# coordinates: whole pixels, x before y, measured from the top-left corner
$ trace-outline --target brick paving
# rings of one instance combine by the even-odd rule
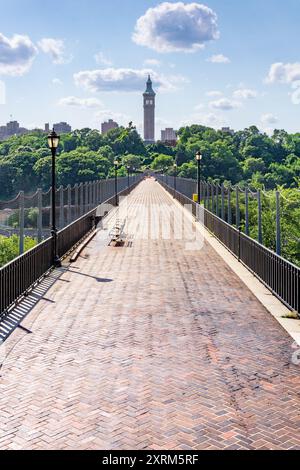
[[[17,329],[5,343],[7,356],[0,372],[0,449],[300,449],[300,368],[291,363],[293,341],[211,247],[206,243],[201,251],[185,250],[185,240],[160,238],[148,240],[139,236],[145,228],[149,215],[135,204],[144,203],[148,208],[160,203],[165,216],[170,209],[175,211],[175,222],[182,212],[157,182],[147,180],[140,184],[128,198],[127,241],[123,247],[102,246],[99,235],[89,244],[75,264],[67,268],[22,323],[31,333]]]

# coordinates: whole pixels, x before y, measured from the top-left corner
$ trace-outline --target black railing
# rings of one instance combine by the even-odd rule
[[[300,268],[299,268],[262,245],[223,220],[205,208],[201,208],[204,212],[204,226],[243,264],[279,299],[290,309],[300,314]],[[187,196],[178,191],[175,191],[173,187],[168,185],[162,177],[157,177],[160,184],[183,205],[187,205],[192,206],[193,215],[196,216],[198,204]]]
[[[49,238],[4,266],[0,270],[0,317],[4,315],[12,307],[32,288],[37,284],[40,280],[52,267],[52,238]],[[97,208],[95,208],[60,231],[58,233],[58,254],[61,259],[76,246],[80,243],[83,238],[96,228],[95,219]],[[129,188],[127,187],[119,192],[119,196],[124,196],[134,189],[140,181],[142,176],[136,177],[134,182]],[[109,199],[104,202],[106,210],[115,205],[115,197],[111,194]]]

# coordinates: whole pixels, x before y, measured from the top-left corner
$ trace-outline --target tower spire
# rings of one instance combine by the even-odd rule
[[[146,83],[146,89],[145,94],[155,96],[155,92],[153,90],[152,86],[152,82],[150,74],[148,74],[148,79]]]

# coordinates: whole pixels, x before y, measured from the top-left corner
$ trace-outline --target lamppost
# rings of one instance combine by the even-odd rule
[[[177,189],[177,165],[175,162],[173,166],[174,168],[174,196],[175,198],[175,193]]]
[[[115,205],[117,206],[119,205],[118,196],[118,173],[117,175],[118,167],[119,163],[118,160],[116,160],[114,161],[115,175]]]
[[[56,170],[55,165],[56,161],[56,154],[59,143],[60,138],[54,130],[48,135],[48,145],[51,150],[52,156],[52,201],[51,205],[52,215],[52,225],[51,229],[52,239],[52,262],[55,267],[61,267],[61,262],[57,250],[57,239],[56,216]]]
[[[128,189],[130,185],[130,167],[128,164],[126,168],[127,168],[128,183]]]
[[[201,202],[201,165],[202,155],[200,151],[199,150],[196,154],[197,166],[197,182],[198,192],[198,204],[202,203]]]

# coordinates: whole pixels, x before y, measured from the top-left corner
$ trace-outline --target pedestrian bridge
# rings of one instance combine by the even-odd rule
[[[67,256],[61,268],[53,270],[13,309],[5,313],[1,325],[1,336],[6,340],[1,347],[0,410],[0,449],[300,449],[300,371],[295,340],[300,332],[299,320],[281,318],[289,310],[244,267],[246,257],[250,256],[244,240],[238,232],[223,233],[217,219],[194,204],[184,207],[189,201],[162,183],[151,178],[142,181],[102,221],[96,232],[92,232],[72,264]],[[109,235],[117,222],[124,226],[120,245],[109,244]],[[218,233],[233,255],[210,234]],[[295,291],[290,287],[290,300],[295,300]],[[260,271],[257,275],[263,281]]]

